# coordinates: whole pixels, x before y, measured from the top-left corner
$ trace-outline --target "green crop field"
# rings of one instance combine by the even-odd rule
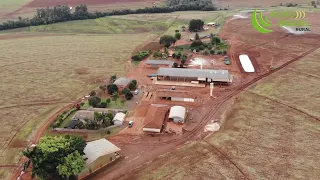
[[[239,95],[231,109],[226,114],[225,123],[218,132],[212,134],[201,141],[192,143],[158,158],[149,164],[138,169],[134,176],[130,176],[131,179],[227,179],[316,179],[320,176],[319,135],[320,130],[319,117],[319,96],[320,82],[318,69],[320,68],[318,60],[320,49],[278,72],[266,78]],[[126,175],[123,179],[130,179]]]

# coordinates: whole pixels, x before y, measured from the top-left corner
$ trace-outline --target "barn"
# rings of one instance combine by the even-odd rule
[[[157,97],[161,99],[173,101],[188,102],[194,102],[199,99],[196,95],[192,94],[188,91],[169,90],[162,89],[164,90],[158,90],[157,93]]]
[[[78,178],[81,179],[88,176],[94,172],[107,165],[114,161],[118,158],[120,158],[120,155],[116,152],[120,152],[118,151],[122,150],[107,140],[105,139],[101,139],[93,141],[87,143],[86,147],[84,149],[84,154],[85,152],[84,158],[86,158],[85,164],[85,168],[82,172],[78,174]]]
[[[183,124],[185,122],[186,114],[187,112],[185,107],[179,106],[174,106],[170,108],[169,119],[170,120],[178,124]]]
[[[151,66],[153,68],[158,68],[159,66],[164,67],[172,67],[173,63],[172,61],[166,60],[148,60],[147,59],[146,64]]]
[[[165,118],[166,118],[168,113],[169,107],[166,105],[156,104],[152,104],[148,110],[148,111],[144,120],[144,124],[143,129],[144,132],[156,133],[160,133],[163,127]]]
[[[188,82],[192,82],[192,81],[208,83],[213,82],[217,82],[230,83],[233,81],[233,77],[229,72],[228,70],[219,70],[201,69],[197,69],[177,68],[162,68],[162,67],[158,69],[157,74],[157,80],[179,81]]]

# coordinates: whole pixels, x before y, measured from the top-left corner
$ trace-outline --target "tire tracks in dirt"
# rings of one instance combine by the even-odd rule
[[[302,110],[287,104],[278,100],[262,95],[251,91],[246,91],[257,96],[261,97],[265,99],[267,99],[271,101],[282,105],[299,112],[309,117],[318,121],[320,121],[320,118],[316,116],[314,116]]]

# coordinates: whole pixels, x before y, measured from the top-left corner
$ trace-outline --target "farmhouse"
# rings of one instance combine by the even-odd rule
[[[94,111],[78,110],[80,111],[77,111],[73,118],[75,120],[82,120],[82,121],[86,119],[90,120],[94,120]]]
[[[152,104],[149,109],[144,120],[144,124],[143,129],[144,132],[151,132],[160,133],[163,127],[164,121],[168,113],[169,107],[166,105]]]
[[[185,122],[186,112],[186,108],[181,106],[174,106],[170,108],[169,119],[170,120],[178,124],[181,124]]]
[[[85,169],[79,174],[78,173],[78,178],[80,179],[87,176],[103,167],[108,164],[114,161],[121,156],[116,152],[122,150],[107,140],[105,139],[99,139],[99,140],[88,142],[84,150],[85,155],[84,156],[86,159]]]
[[[125,114],[121,112],[118,113],[114,116],[113,121],[114,125],[122,125],[125,118],[126,114]]]
[[[118,89],[119,87],[119,92],[121,92],[124,88],[128,88],[130,83],[131,83],[132,79],[124,77],[120,77],[122,78],[118,78],[113,84],[117,85]]]
[[[173,63],[172,61],[166,60],[148,60],[147,59],[146,64],[151,66],[153,68],[158,68],[159,66],[164,67],[172,67]]]
[[[192,94],[188,91],[166,90],[158,90],[157,92],[157,96],[158,98],[173,101],[190,102],[195,102],[195,99],[197,99],[196,95]]]
[[[193,82],[191,81],[202,82],[208,82],[206,83],[214,82],[218,82],[231,83],[233,79],[233,77],[231,74],[230,75],[228,70],[219,70],[201,69],[197,69],[177,68],[159,68],[157,72],[157,80],[181,81],[182,79],[184,82],[188,81]]]

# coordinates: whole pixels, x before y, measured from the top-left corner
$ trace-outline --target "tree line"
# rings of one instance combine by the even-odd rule
[[[0,31],[3,30],[25,27],[43,25],[51,24],[55,23],[75,20],[94,19],[102,17],[118,15],[138,14],[151,13],[167,13],[179,11],[188,11],[192,10],[207,11],[213,11],[217,10],[212,4],[202,3],[193,3],[187,4],[179,2],[178,4],[171,4],[167,7],[150,7],[142,8],[134,10],[128,9],[108,11],[106,12],[89,12],[87,6],[88,5],[83,4],[76,6],[74,12],[72,12],[69,6],[63,5],[58,5],[54,7],[41,8],[37,10],[33,18],[23,18],[19,17],[17,21],[10,20],[1,24],[0,25]],[[197,0],[196,1],[204,2],[207,0]]]

